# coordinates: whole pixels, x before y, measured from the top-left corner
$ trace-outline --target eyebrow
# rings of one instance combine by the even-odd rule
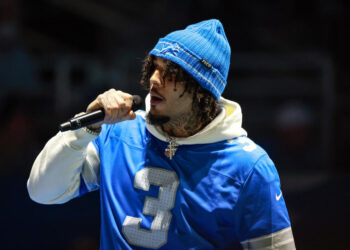
[[[154,59],[153,62],[154,66],[160,68],[162,70],[166,69],[165,68],[164,66],[157,62],[157,59]]]

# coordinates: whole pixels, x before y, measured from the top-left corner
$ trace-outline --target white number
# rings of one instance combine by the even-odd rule
[[[152,229],[148,230],[140,228],[141,218],[126,216],[126,217],[123,223],[123,233],[128,242],[133,245],[151,248],[159,248],[167,242],[167,235],[172,215],[170,211],[174,206],[177,189],[179,182],[176,173],[174,172],[163,169],[151,167],[146,167],[135,174],[134,187],[143,190],[148,191],[151,184],[153,185],[160,186],[158,199],[150,197],[146,197],[143,209],[143,214],[155,216],[150,228]]]
[[[250,152],[256,149],[256,144],[252,141],[246,137],[239,137],[238,140],[240,143],[245,144],[246,144],[243,148],[243,150]]]

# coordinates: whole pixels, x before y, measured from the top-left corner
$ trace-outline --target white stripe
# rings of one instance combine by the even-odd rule
[[[183,62],[195,71],[199,75],[213,86],[217,93],[220,95],[220,92],[211,81],[206,78],[199,72],[189,64],[180,58],[178,57],[176,57],[170,54],[168,54],[168,55],[176,58],[182,61]],[[153,50],[160,52],[160,50],[156,49]]]
[[[274,233],[256,238],[251,239],[241,242],[242,247],[246,250],[254,249],[265,250],[271,249],[284,250],[293,250],[297,249],[295,247],[294,240],[292,232],[291,227],[290,227],[283,229]]]

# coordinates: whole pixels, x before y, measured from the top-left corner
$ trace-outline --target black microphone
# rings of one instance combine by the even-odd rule
[[[70,130],[74,130],[94,124],[104,120],[105,114],[104,109],[100,109],[95,111],[88,113],[83,114],[72,118],[66,122],[63,123],[59,125],[59,130],[62,132]],[[133,95],[132,111],[136,111],[142,107],[142,98],[138,95]]]

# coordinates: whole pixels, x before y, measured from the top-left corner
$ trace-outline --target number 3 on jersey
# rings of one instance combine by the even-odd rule
[[[147,167],[137,172],[135,176],[134,187],[143,190],[148,191],[151,185],[159,186],[159,192],[158,199],[150,197],[146,197],[143,209],[143,214],[154,216],[154,218],[150,230],[140,228],[141,218],[126,216],[126,217],[123,223],[123,233],[128,242],[133,245],[150,248],[159,248],[165,244],[166,244],[168,231],[172,215],[170,211],[174,206],[176,194],[179,183],[177,176],[175,172],[159,168],[151,167]]]

